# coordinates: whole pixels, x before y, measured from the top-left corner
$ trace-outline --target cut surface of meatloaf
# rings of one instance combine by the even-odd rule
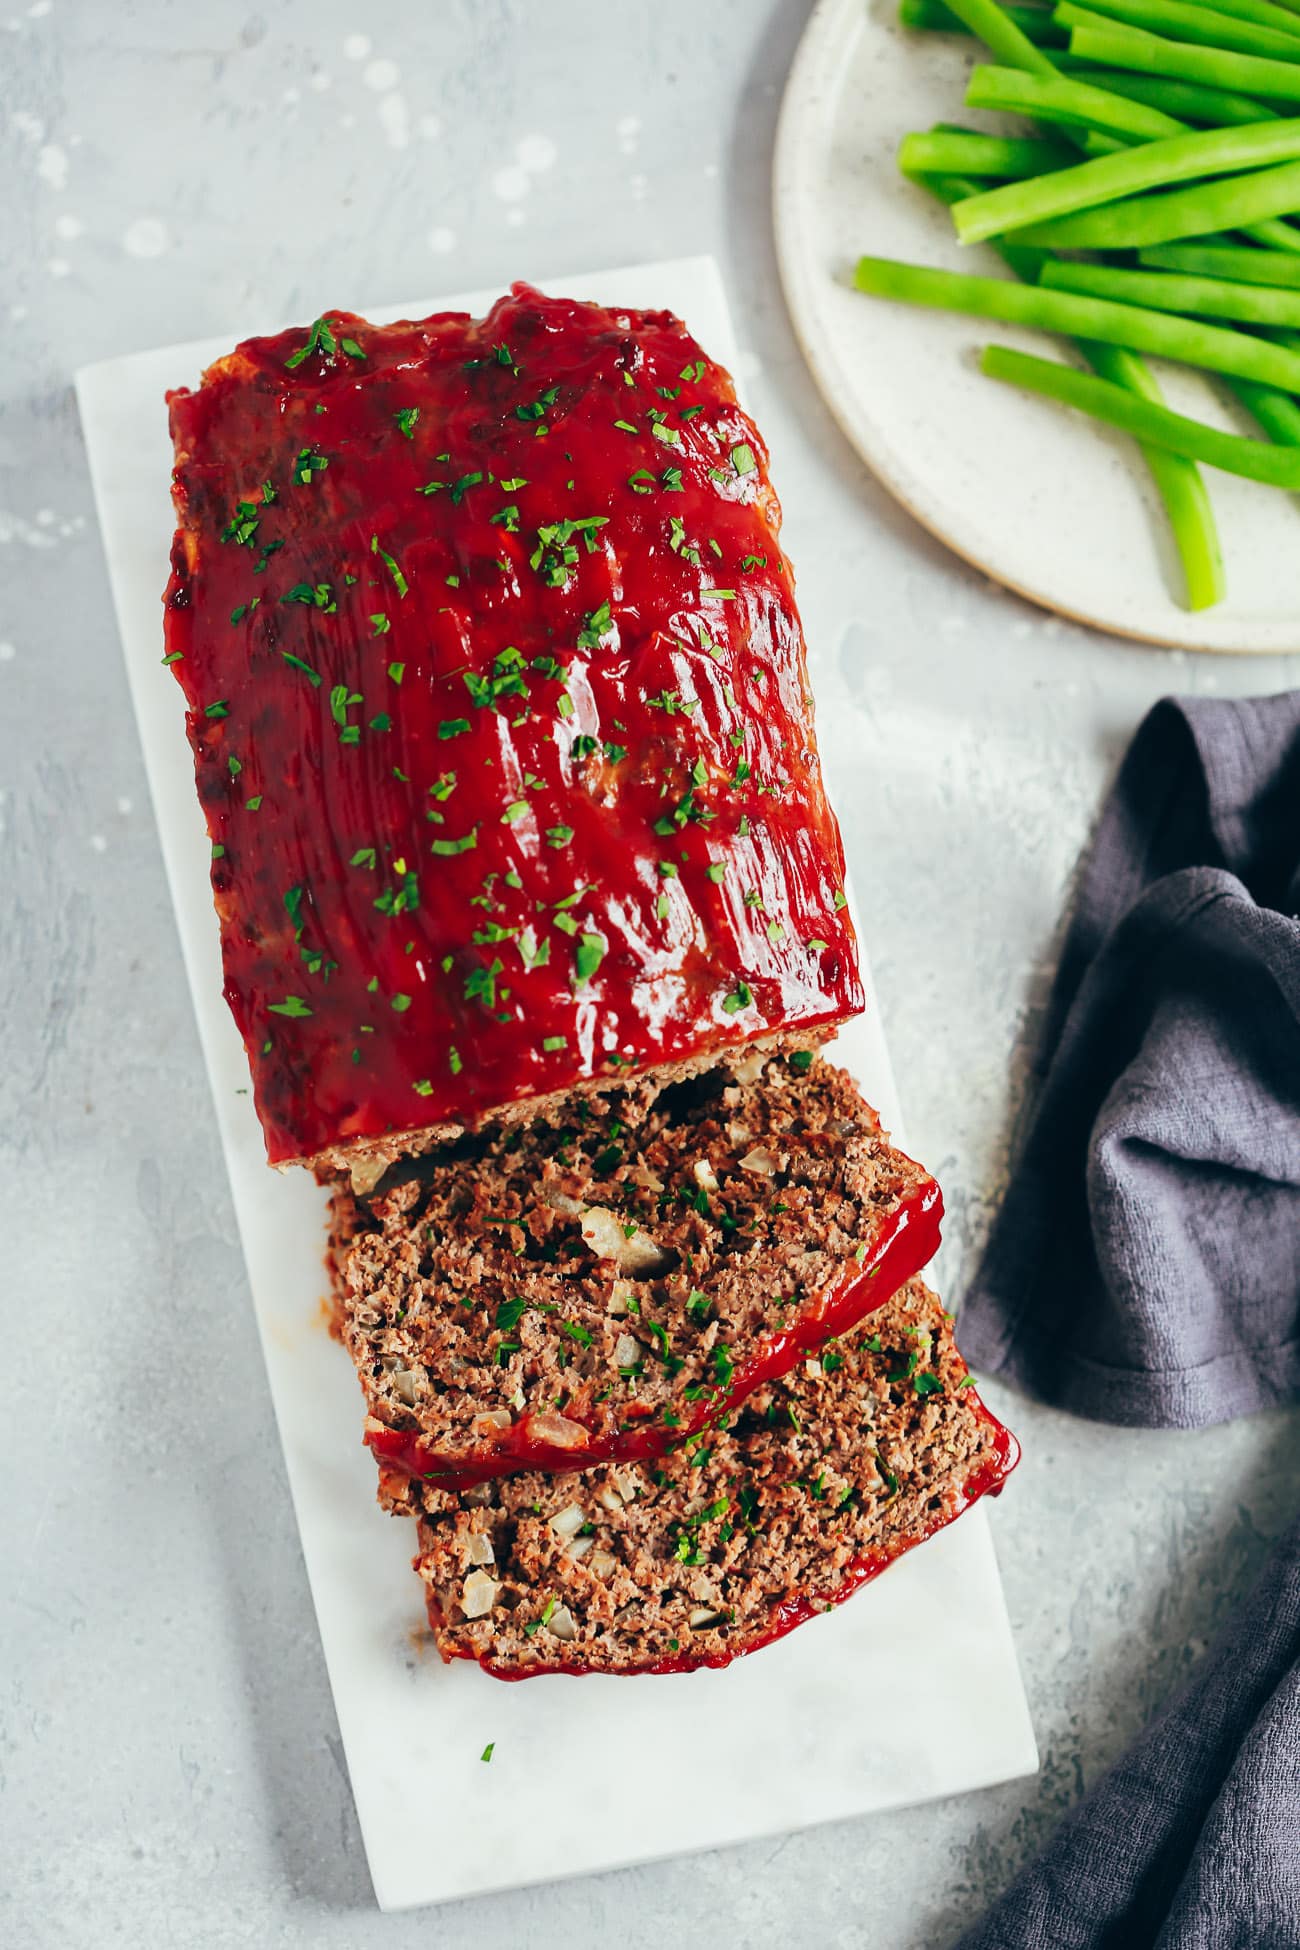
[[[811,1040],[863,1006],[838,830],[822,790],[800,625],[763,443],[719,368],[670,313],[604,309],[516,287],[480,322],[453,312],[381,327],[335,312],[306,329],[245,342],[170,400],[177,530],[166,602],[167,659],[184,690],[199,793],[209,825],[227,997],[245,1042],[270,1160],[360,1171],[363,1189],[387,1163],[500,1113],[652,1070],[686,1071],[765,1038]]]
[[[416,1568],[425,1585],[430,1624],[442,1657],[477,1659],[495,1676],[514,1679],[546,1672],[664,1672],[727,1664],[836,1604],[1003,1482],[1019,1455],[1015,1440],[974,1395],[939,1300],[915,1279],[850,1337],[748,1399],[727,1430],[712,1430],[654,1464],[613,1464],[560,1479],[530,1472],[455,1495],[407,1480],[397,1488],[420,1523]]]
[[[567,1117],[475,1134],[394,1171],[367,1205],[342,1188],[333,1202],[340,1331],[358,1370],[369,1408],[366,1441],[387,1468],[457,1485],[521,1468],[572,1470],[598,1460],[650,1456],[728,1413],[747,1393],[878,1306],[935,1251],[941,1208],[938,1188],[926,1172],[890,1145],[850,1077],[807,1051],[787,1058],[746,1057],[746,1082],[724,1068],[653,1093],[648,1085],[570,1104]]]

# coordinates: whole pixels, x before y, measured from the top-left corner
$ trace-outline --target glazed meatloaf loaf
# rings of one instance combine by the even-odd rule
[[[896,1558],[999,1487],[1019,1456],[1014,1439],[979,1401],[954,1345],[948,1317],[922,1281],[913,1280],[852,1339],[836,1343],[784,1381],[755,1391],[728,1428],[697,1437],[657,1463],[613,1464],[564,1478],[528,1473],[455,1495],[401,1478],[392,1494],[420,1518],[417,1570],[425,1585],[430,1625],[443,1658],[475,1659],[497,1677],[517,1679],[545,1672],[662,1672],[726,1664],[842,1601]]]
[[[564,1114],[478,1133],[391,1172],[368,1202],[339,1187],[334,1225],[340,1329],[360,1375],[370,1412],[366,1440],[383,1463],[430,1481],[460,1485],[522,1467],[568,1470],[600,1461],[649,1457],[727,1414],[754,1389],[881,1304],[934,1253],[940,1210],[938,1187],[925,1171],[890,1145],[850,1077],[806,1051],[786,1057],[751,1056],[748,1082],[720,1069],[649,1093],[648,1085],[572,1102]]]
[[[822,789],[798,614],[763,444],[721,371],[670,313],[602,309],[517,287],[481,321],[453,313],[381,327],[333,312],[307,330],[247,341],[170,399],[177,529],[166,601],[167,659],[185,692],[199,793],[208,819],[227,997],[245,1042],[270,1161],[350,1171],[364,1189],[386,1165],[513,1106],[521,1110],[643,1073],[682,1075],[752,1044],[805,1047],[863,1005],[838,834]]]

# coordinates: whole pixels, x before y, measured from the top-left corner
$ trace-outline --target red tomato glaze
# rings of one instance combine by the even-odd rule
[[[170,400],[178,528],[166,601],[166,656],[184,690],[222,934],[226,995],[246,1044],[271,1162],[313,1158],[358,1140],[394,1138],[624,1070],[731,1048],[775,1029],[811,1031],[860,1010],[863,997],[842,890],[843,848],[821,786],[799,621],[763,444],[721,371],[670,314],[612,312],[516,287],[481,322],[453,313],[381,328],[338,312],[303,330],[247,342]]]

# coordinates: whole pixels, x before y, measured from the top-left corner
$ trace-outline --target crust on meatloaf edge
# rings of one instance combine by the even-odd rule
[[[653,1455],[728,1414],[750,1393],[876,1307],[934,1253],[941,1199],[931,1177],[887,1142],[877,1117],[846,1073],[807,1051],[752,1064],[748,1083],[722,1069],[655,1092],[645,1080],[596,1104],[578,1100],[526,1127],[501,1127],[397,1168],[366,1204],[339,1187],[332,1222],[340,1335],[355,1361],[369,1411],[365,1438],[381,1462],[452,1488],[519,1468],[571,1469]]]
[[[548,1672],[660,1673],[728,1664],[836,1605],[1003,1482],[1018,1458],[1017,1444],[977,1398],[940,1301],[915,1278],[851,1338],[835,1344],[782,1381],[754,1392],[728,1428],[709,1431],[652,1464],[614,1464],[559,1479],[534,1471],[453,1495],[400,1477],[389,1486],[392,1502],[419,1517],[417,1571],[426,1589],[429,1624],[443,1659],[475,1659],[495,1677],[517,1679]]]

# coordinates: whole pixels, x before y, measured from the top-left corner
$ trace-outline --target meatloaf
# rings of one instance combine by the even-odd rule
[[[380,327],[335,311],[302,330],[247,341],[170,399],[177,529],[166,601],[166,658],[185,693],[199,794],[208,820],[227,998],[245,1042],[270,1161],[351,1170],[364,1189],[393,1158],[421,1150],[512,1106],[522,1110],[649,1072],[683,1076],[749,1044],[806,1045],[863,1005],[839,833],[823,793],[798,613],[762,438],[737,404],[730,379],[671,314],[584,305],[516,285],[481,321],[456,312]]]
[[[748,1056],[743,1076],[724,1068],[659,1088],[644,1080],[521,1125],[496,1125],[393,1168],[367,1201],[340,1185],[333,1202],[340,1333],[353,1356],[369,1406],[366,1441],[386,1466],[450,1487],[524,1468],[560,1470],[653,1456],[730,1413],[750,1392],[881,1304],[934,1253],[942,1201],[931,1176],[890,1145],[850,1077],[807,1050],[782,1057]]]
[[[443,1658],[476,1659],[496,1677],[518,1679],[546,1672],[663,1672],[727,1664],[841,1602],[895,1559],[999,1487],[1019,1456],[1014,1439],[979,1401],[954,1345],[949,1320],[934,1294],[915,1278],[853,1338],[835,1343],[783,1381],[756,1389],[728,1427],[698,1436],[655,1463],[615,1463],[557,1479],[533,1471],[456,1494],[401,1478],[392,1493],[419,1517],[418,1573],[425,1584],[430,1627]]]

